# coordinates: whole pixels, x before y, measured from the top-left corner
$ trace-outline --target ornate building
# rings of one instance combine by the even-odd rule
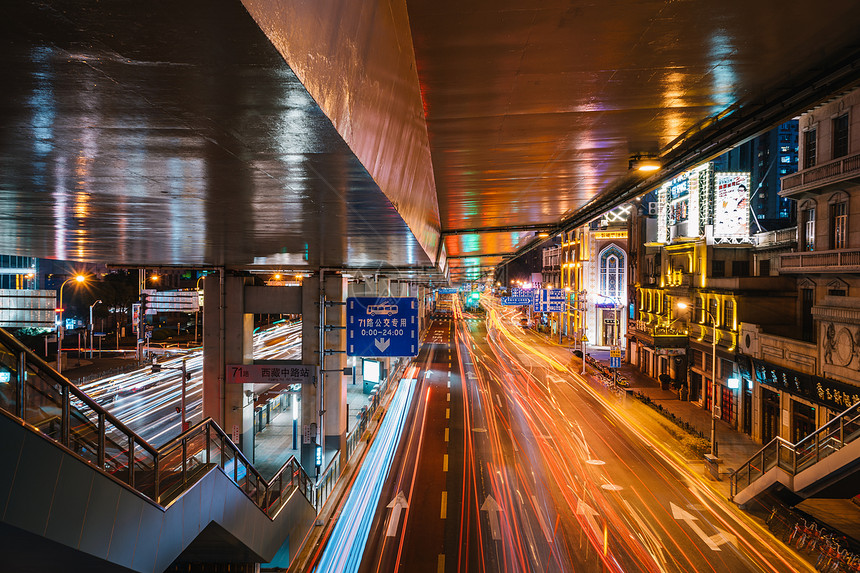
[[[741,366],[737,358],[741,325],[748,322],[790,329],[796,322],[794,281],[790,278],[756,274],[754,263],[757,251],[749,225],[749,178],[745,173],[717,173],[711,164],[705,164],[674,178],[648,197],[629,227],[631,242],[638,246],[631,250],[631,298],[634,305],[628,340],[628,360],[647,374],[679,389],[679,397],[693,401],[739,429],[752,433],[756,411],[752,385],[740,383]]]
[[[628,308],[627,301],[627,219],[633,208],[631,204],[625,204],[607,213],[590,224],[566,233],[562,238],[560,259],[561,267],[561,286],[570,292],[568,309],[563,318],[564,333],[571,337],[576,344],[581,344],[584,333],[588,345],[602,347],[623,346],[626,334]]]
[[[791,252],[783,248],[767,259],[771,273],[797,279],[797,296],[794,310],[799,318],[791,332],[775,332],[765,324],[751,322],[742,326],[741,345],[744,378],[755,388],[755,402],[760,405],[757,417],[762,423],[752,434],[763,441],[779,436],[794,442],[811,432],[860,399],[860,227],[856,224],[860,214],[860,90],[856,90],[800,116],[800,145],[799,172],[782,178],[781,196],[797,202],[798,226],[791,230],[791,237],[774,243],[791,244]]]

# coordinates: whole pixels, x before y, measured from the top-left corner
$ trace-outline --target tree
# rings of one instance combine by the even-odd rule
[[[113,323],[119,325],[124,324],[131,320],[131,305],[138,301],[138,279],[136,271],[131,271],[120,270],[106,275],[96,284],[92,292],[92,302],[101,299],[103,304],[94,307],[94,317],[106,318],[113,314],[114,318]]]

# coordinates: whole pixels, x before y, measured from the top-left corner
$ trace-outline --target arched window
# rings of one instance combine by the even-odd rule
[[[623,304],[625,297],[625,255],[623,251],[616,246],[612,245],[603,250],[599,257],[600,279],[600,294],[615,300],[617,304]]]

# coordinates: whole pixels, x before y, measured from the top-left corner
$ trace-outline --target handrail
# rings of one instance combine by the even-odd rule
[[[730,476],[730,494],[731,498],[775,467],[779,467],[792,475],[804,470],[860,437],[860,402],[857,402],[795,444],[777,436],[752,456]]]
[[[0,384],[0,408],[112,479],[121,483],[160,506],[165,507],[195,482],[198,468],[217,464],[256,505],[273,520],[287,495],[297,489],[313,504],[311,481],[295,457],[290,457],[270,480],[265,480],[223,430],[209,417],[157,448],[148,443],[7,332],[0,327],[0,369],[17,373],[14,384]],[[36,376],[27,377],[28,370],[35,372]],[[52,420],[60,420],[58,427]]]

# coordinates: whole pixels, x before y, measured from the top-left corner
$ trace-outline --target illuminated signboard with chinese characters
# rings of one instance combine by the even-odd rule
[[[237,384],[304,384],[310,382],[315,372],[315,366],[303,365],[227,365],[227,382]]]

